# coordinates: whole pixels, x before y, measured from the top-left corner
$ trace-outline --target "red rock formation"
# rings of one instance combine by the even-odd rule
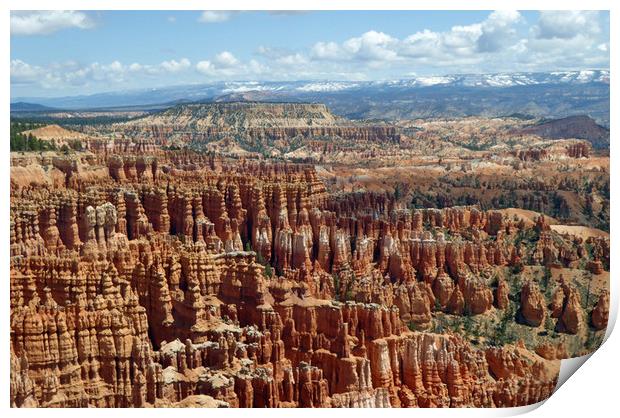
[[[561,286],[557,286],[554,292],[551,303],[549,307],[551,311],[551,318],[559,318],[562,314],[564,306],[564,299],[565,297],[564,292]]]
[[[521,150],[515,153],[519,160],[524,161],[538,161],[546,159],[550,156],[546,149],[530,148],[531,149]]]
[[[594,328],[598,330],[602,330],[607,328],[608,319],[609,315],[609,293],[605,292],[601,294],[592,312],[591,317],[591,323]]]
[[[539,266],[551,260],[570,264],[579,243],[554,244],[552,231],[545,228],[540,245],[518,247],[513,238],[535,226],[512,220],[500,212],[461,207],[411,210],[400,208],[387,193],[328,194],[311,166],[247,161],[229,162],[183,151],[151,156],[97,154],[93,162],[107,173],[103,176],[86,175],[82,168],[72,171],[67,181],[35,189],[15,185],[11,192],[11,402],[12,406],[115,407],[177,406],[286,407],[382,407],[515,406],[537,402],[551,395],[557,379],[557,364],[521,347],[476,346],[451,332],[434,335],[435,315],[481,315],[510,307],[508,270],[518,262]],[[521,293],[521,312],[530,325],[539,326],[544,320],[545,302],[537,286],[527,282]],[[569,331],[581,328],[574,291],[561,306],[561,319]],[[592,325],[598,328],[606,316],[603,298],[592,313]],[[605,242],[591,245],[598,258],[606,254]],[[500,277],[493,293],[493,277]]]
[[[589,261],[586,266],[586,269],[595,275],[599,275],[603,273],[604,271],[602,263],[600,260],[592,260],[594,261]]]
[[[528,325],[535,327],[540,326],[543,322],[546,312],[544,300],[536,283],[532,281],[528,281],[522,288],[520,297],[521,303],[521,313],[523,318]]]
[[[567,153],[569,157],[576,158],[581,158],[585,157],[585,158],[589,157],[590,153],[590,145],[584,141],[574,143],[570,144],[567,148]]]
[[[564,295],[564,307],[560,319],[563,330],[571,334],[577,334],[583,329],[586,324],[579,294],[572,286],[565,284],[562,286]]]
[[[497,287],[495,291],[495,306],[499,309],[506,309],[510,303],[509,296],[509,290],[507,282],[503,279],[501,277],[498,281]]]

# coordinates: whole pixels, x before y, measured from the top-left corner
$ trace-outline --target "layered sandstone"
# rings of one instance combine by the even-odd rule
[[[24,163],[56,167],[60,181],[32,184],[16,178],[12,183],[10,231],[11,273],[11,406],[104,407],[190,406],[231,407],[498,407],[524,405],[547,399],[556,385],[560,356],[540,356],[521,344],[476,344],[454,330],[436,331],[436,315],[447,315],[459,322],[465,317],[483,318],[510,311],[518,297],[525,322],[538,327],[548,315],[562,322],[558,332],[574,335],[590,325],[601,331],[608,316],[608,299],[602,292],[595,307],[584,308],[576,290],[567,282],[558,293],[557,309],[549,312],[540,287],[532,281],[526,282],[518,295],[511,290],[518,278],[508,273],[524,265],[536,269],[576,267],[579,258],[608,260],[608,242],[603,239],[587,242],[561,237],[540,218],[529,224],[498,211],[463,205],[441,209],[409,209],[386,192],[330,193],[312,165],[256,161],[231,161],[200,153],[162,151],[161,155],[111,154],[102,152],[76,157],[57,157],[56,163],[39,158]],[[527,246],[518,240],[524,236],[532,237]]]

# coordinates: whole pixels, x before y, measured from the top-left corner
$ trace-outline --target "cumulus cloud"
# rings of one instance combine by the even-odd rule
[[[187,69],[191,66],[191,62],[186,58],[182,58],[182,59],[178,61],[174,60],[165,61],[160,64],[161,68],[165,71],[172,73],[176,73]]]
[[[10,27],[12,35],[46,35],[63,29],[70,28],[88,29],[93,27],[94,23],[85,13],[76,11],[37,11],[33,12],[13,11],[10,17]]]
[[[316,42],[310,52],[310,57],[317,60],[340,61],[347,61],[352,60],[369,63],[372,67],[380,63],[416,62],[429,65],[442,65],[460,63],[469,64],[479,62],[482,58],[481,53],[490,53],[498,51],[514,42],[516,35],[515,25],[521,21],[521,15],[515,11],[500,11],[492,13],[482,22],[464,26],[453,26],[449,31],[437,32],[426,29],[415,33],[401,40],[385,33],[372,30],[365,33],[358,37],[353,37],[340,44],[333,42]]]
[[[198,20],[199,22],[208,23],[216,23],[228,21],[232,16],[239,12],[233,11],[203,11],[200,16]]]
[[[213,79],[254,78],[266,74],[274,69],[269,66],[262,63],[257,60],[253,59],[246,61],[241,61],[228,51],[222,51],[209,60],[203,60],[198,62],[195,67],[196,71],[202,75],[208,76]]]
[[[120,72],[125,73],[139,73],[145,75],[153,75],[172,74],[181,72],[191,68],[191,61],[186,58],[182,58],[177,61],[173,59],[162,62],[158,64],[141,64],[136,62],[126,66],[117,61],[114,62],[114,68]]]
[[[311,52],[311,56],[316,59],[323,60],[339,60],[345,58],[341,53],[341,48],[337,43],[333,42],[317,42],[312,48]]]
[[[397,49],[399,40],[385,33],[372,30],[362,34],[358,37],[351,38],[340,44],[333,42],[317,42],[312,48],[310,54],[314,59],[323,60],[333,60],[337,61],[346,60],[356,60],[372,62],[377,62],[392,61],[398,59]]]
[[[262,46],[259,46],[257,50],[258,54],[268,59],[273,63],[282,66],[297,66],[309,63],[308,57],[302,53],[293,51],[283,48],[274,48]]]
[[[46,66],[32,65],[20,59],[15,59],[11,61],[10,69],[11,83],[15,85],[24,85],[29,84],[38,85],[44,88],[57,88],[65,86],[84,86],[96,83],[123,83],[141,76],[163,76],[171,74],[177,74],[191,68],[191,63],[186,57],[177,61],[173,59],[156,64],[143,64],[135,62],[127,65],[117,60],[107,63],[93,62],[89,64],[83,64],[73,61],[68,61],[60,63],[52,63]]]
[[[583,33],[569,39],[554,38],[548,39],[533,38],[522,40],[523,47],[511,57],[517,61],[512,64],[526,70],[549,69],[601,68],[608,67],[609,63],[609,52],[597,48],[600,44]]]
[[[49,88],[63,86],[81,86],[86,84],[90,81],[98,81],[121,82],[125,80],[126,67],[122,65],[119,61],[114,61],[108,64],[103,64],[96,62],[83,66],[73,61],[69,61],[61,63],[54,63],[45,67],[36,65],[32,65],[21,60],[17,59],[11,61],[10,73],[12,84],[37,84],[45,88]]]
[[[202,60],[204,61],[199,61],[196,65],[196,67],[197,71],[203,74],[208,75],[215,71],[215,67],[211,62],[207,60]]]
[[[298,53],[289,54],[285,55],[279,57],[275,60],[276,64],[286,66],[298,66],[307,64],[308,60],[304,54]]]
[[[28,84],[33,83],[37,81],[37,79],[41,77],[42,71],[41,67],[31,65],[19,59],[15,59],[10,61],[10,72],[11,84]]]
[[[398,44],[399,41],[395,38],[382,32],[372,30],[361,35],[360,37],[352,38],[344,42],[343,46],[344,50],[352,56],[362,60],[373,61],[390,61],[398,58],[398,54],[394,49]]]
[[[477,50],[480,52],[495,52],[500,50],[513,42],[515,38],[516,34],[515,24],[519,23],[523,19],[518,11],[494,11],[480,26],[480,35],[476,41]]]
[[[445,71],[497,71],[503,65],[513,64],[512,70],[540,68],[553,68],[556,61],[558,67],[598,65],[604,67],[609,60],[608,54],[604,54],[608,40],[597,38],[601,32],[598,12],[541,12],[539,20],[528,31],[523,25],[527,22],[518,11],[494,11],[480,22],[467,25],[456,25],[444,31],[421,30],[401,39],[382,32],[370,31],[342,42],[324,41],[315,43],[307,54],[311,60],[333,63],[355,61],[372,69],[379,65],[394,68],[417,66],[441,68]]]
[[[598,19],[599,15],[599,11],[541,11],[539,20],[534,29],[537,38],[544,39],[571,39],[581,35],[594,35],[599,33],[600,29]]]
[[[233,54],[228,51],[224,51],[216,55],[214,62],[221,68],[230,68],[235,66],[239,64],[238,60]]]
[[[399,53],[403,56],[416,63],[437,66],[445,65],[448,63],[456,64],[478,59],[477,55],[478,46],[477,42],[483,32],[480,24],[475,24],[466,26],[454,26],[449,31],[443,32],[436,32],[428,30],[421,31],[409,36],[402,41],[399,46]]]
[[[16,85],[35,85],[58,88],[98,84],[106,86],[111,83],[125,83],[131,86],[133,81],[148,77],[168,83],[182,79],[190,81],[219,80],[298,79],[344,79],[355,80],[404,76],[413,72],[420,74],[444,74],[464,72],[538,71],[595,68],[609,67],[609,37],[604,14],[595,12],[541,12],[537,19],[528,21],[518,12],[497,10],[478,22],[466,25],[457,25],[442,31],[424,29],[402,37],[397,37],[387,31],[369,30],[339,42],[322,39],[310,46],[293,49],[274,46],[258,46],[253,57],[241,57],[233,50],[224,50],[192,63],[188,58],[169,59],[158,63],[120,62],[82,64],[71,62],[35,65],[16,58],[11,61],[11,84]],[[229,12],[217,12],[205,19],[212,21],[223,21],[230,18]]]
[[[534,70],[544,68],[564,69],[587,68],[604,68],[609,66],[609,35],[603,31],[601,14],[596,11],[541,11],[537,22],[530,28],[528,37],[520,40],[513,56],[516,65],[526,70]]]

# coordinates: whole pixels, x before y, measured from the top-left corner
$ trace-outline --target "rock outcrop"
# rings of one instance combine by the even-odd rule
[[[228,160],[186,151],[162,151],[156,156],[142,156],[129,152],[112,155],[103,151],[77,164],[58,182],[34,187],[17,181],[11,189],[10,249],[11,261],[11,405],[51,407],[296,407],[501,407],[525,405],[545,400],[554,390],[559,372],[558,355],[543,347],[544,358],[520,345],[473,344],[455,329],[437,330],[437,316],[485,318],[514,307],[511,272],[517,267],[573,266],[584,243],[559,237],[543,222],[527,224],[498,211],[459,206],[442,209],[405,209],[388,193],[329,193],[312,165]],[[563,323],[562,332],[579,333],[588,325],[577,291],[567,285],[562,287],[559,305],[548,310],[540,287],[530,279],[520,292],[521,315],[528,325],[540,327],[547,314]],[[609,299],[603,294],[591,314],[592,327],[601,330],[607,322]],[[604,259],[608,246],[603,242],[590,245],[594,257]],[[535,236],[530,246],[519,245],[519,236]]]
[[[545,318],[546,312],[544,300],[537,284],[532,281],[528,281],[522,288],[520,297],[521,303],[521,313],[523,318],[528,325],[535,327],[540,326]]]
[[[609,315],[609,293],[605,291],[599,298],[596,305],[593,310],[591,316],[591,322],[593,327],[598,330],[602,330],[607,328],[607,326]]]

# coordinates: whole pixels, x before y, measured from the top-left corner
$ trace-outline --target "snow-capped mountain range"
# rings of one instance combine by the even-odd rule
[[[484,74],[473,74],[434,76],[415,76],[399,80],[365,81],[221,81],[202,84],[119,91],[86,95],[51,98],[47,97],[16,97],[12,99],[13,103],[19,102],[34,103],[55,108],[70,109],[152,105],[177,102],[215,100],[223,96],[230,95],[234,97],[246,93],[253,93],[268,99],[272,96],[283,98],[302,99],[306,95],[314,95],[318,93],[335,93],[339,92],[404,90],[423,88],[457,87],[462,88],[502,88],[543,85],[567,85],[595,83],[609,84],[610,74],[609,70],[584,70],[578,71]]]
[[[444,86],[473,87],[504,87],[545,84],[577,83],[581,84],[594,82],[609,83],[610,74],[608,70],[583,70],[581,71],[570,71],[539,73],[470,74],[460,75],[432,76],[416,76],[406,79],[369,82],[312,82],[295,88],[300,91],[338,91],[348,89],[353,89],[365,86],[406,87],[427,87],[439,85]]]

